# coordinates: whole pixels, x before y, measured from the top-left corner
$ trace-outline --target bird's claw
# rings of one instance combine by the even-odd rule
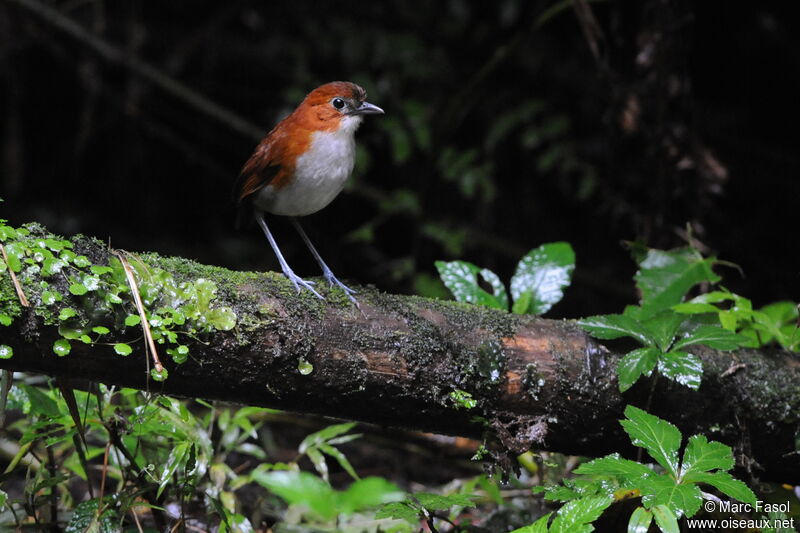
[[[298,293],[300,292],[302,287],[308,290],[313,294],[320,299],[324,300],[325,298],[316,291],[313,287],[315,282],[311,281],[307,281],[294,274],[293,272],[284,272],[284,274],[292,283],[295,287]]]
[[[357,301],[352,295],[358,292],[350,288],[340,281],[334,276],[332,272],[327,271],[322,273],[324,277],[328,282],[330,287],[337,286],[342,289],[345,294],[356,306],[360,308],[360,307]]]

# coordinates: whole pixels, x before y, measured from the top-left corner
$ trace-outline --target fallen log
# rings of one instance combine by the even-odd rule
[[[161,354],[170,377],[162,382],[152,381],[143,340],[131,343],[135,351],[123,358],[110,345],[142,336],[128,328],[112,330],[102,344],[75,342],[68,356],[56,357],[52,346],[60,337],[57,322],[47,318],[36,281],[20,276],[30,307],[22,307],[10,326],[0,328],[0,343],[13,347],[13,358],[0,360],[0,368],[87,380],[181,396],[220,400],[484,439],[497,458],[506,459],[531,448],[598,457],[616,451],[629,456],[637,454],[618,423],[626,404],[635,404],[677,425],[686,435],[700,433],[733,446],[738,465],[757,477],[796,484],[800,482],[800,454],[797,450],[800,424],[800,361],[796,354],[747,350],[726,353],[699,347],[695,352],[704,362],[704,378],[697,392],[664,379],[649,378],[620,395],[616,380],[616,363],[623,352],[619,344],[605,346],[587,336],[575,323],[517,315],[464,304],[382,293],[374,288],[359,287],[360,311],[335,290],[323,291],[329,298],[324,303],[307,293],[298,294],[283,277],[274,273],[242,273],[152,254],[140,254],[136,260],[171,273],[178,280],[211,279],[218,286],[218,303],[231,307],[237,316],[234,329],[211,333],[187,342],[192,357],[179,365]],[[86,255],[96,265],[108,264],[112,252],[100,241],[78,236],[72,240],[75,252]],[[57,290],[82,313],[89,313],[68,290],[68,282],[54,277],[49,290]],[[0,298],[16,297],[10,276],[0,276]]]

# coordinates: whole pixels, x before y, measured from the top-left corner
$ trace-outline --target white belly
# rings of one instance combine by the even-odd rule
[[[316,212],[327,206],[341,191],[353,170],[355,155],[354,129],[343,128],[334,133],[316,132],[312,135],[312,140],[308,151],[297,159],[295,170],[295,177],[291,182],[279,188],[269,185],[260,190],[255,199],[255,206],[271,214],[290,216],[305,216]]]

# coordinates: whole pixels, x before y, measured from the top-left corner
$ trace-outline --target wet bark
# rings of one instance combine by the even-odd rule
[[[109,345],[74,343],[68,356],[56,357],[51,349],[59,334],[55,325],[48,325],[36,306],[39,295],[27,294],[32,304],[8,327],[0,328],[0,344],[12,345],[14,357],[0,361],[0,368],[82,379],[170,394],[257,405],[449,434],[484,438],[500,459],[533,448],[595,457],[616,451],[633,457],[636,453],[618,422],[626,404],[635,404],[676,424],[688,436],[699,432],[733,446],[740,466],[763,478],[796,483],[800,480],[800,456],[795,449],[800,419],[800,362],[794,353],[745,351],[724,353],[704,348],[695,352],[704,360],[704,379],[698,392],[663,379],[642,381],[623,395],[617,389],[615,366],[626,346],[603,346],[586,335],[572,322],[526,317],[455,303],[381,293],[375,289],[359,287],[360,311],[335,292],[326,292],[330,301],[322,302],[308,294],[298,295],[280,275],[233,272],[177,259],[145,254],[144,262],[174,272],[177,278],[212,277],[218,285],[220,303],[231,306],[237,314],[237,326],[232,331],[215,333],[189,343],[191,358],[181,365],[160,354],[170,376],[164,383],[150,380],[141,332],[129,328],[113,333],[104,342],[130,342],[136,349],[127,358],[115,354]],[[75,248],[98,264],[108,260],[109,250],[97,240],[78,239]],[[470,409],[453,398],[454,391],[467,391],[478,404]],[[2,275],[3,295],[13,294],[8,275]]]

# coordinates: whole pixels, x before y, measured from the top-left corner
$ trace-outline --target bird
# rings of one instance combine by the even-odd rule
[[[366,101],[367,92],[357,84],[346,81],[334,81],[320,86],[309,92],[294,111],[276,125],[257,146],[241,170],[234,188],[234,198],[241,207],[249,207],[275,253],[283,273],[299,292],[303,287],[319,298],[325,300],[313,286],[315,282],[305,280],[295,274],[284,257],[266,223],[265,214],[289,217],[290,221],[321,268],[324,279],[332,286],[337,285],[358,308],[358,303],[354,297],[355,291],[339,281],[317,251],[298,221],[298,217],[310,215],[326,207],[340,193],[354,168],[356,148],[354,135],[365,115],[384,114],[383,109]]]

